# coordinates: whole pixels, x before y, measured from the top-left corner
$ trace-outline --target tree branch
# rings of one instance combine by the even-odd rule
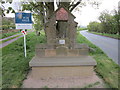
[[[72,12],[74,8],[78,6],[81,2],[83,0],[79,0],[76,4],[74,4],[72,8],[71,7],[70,12]]]

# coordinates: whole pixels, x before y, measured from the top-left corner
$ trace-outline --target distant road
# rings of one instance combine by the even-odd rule
[[[115,39],[103,36],[97,35],[87,32],[87,30],[83,31],[80,31],[81,34],[87,38],[87,39],[100,48],[112,59],[114,60],[112,61],[114,61],[118,64],[120,65],[120,61],[117,60],[119,60],[118,57],[119,56],[120,57],[118,54],[118,49],[120,50],[120,45],[119,48],[118,47],[118,43],[120,43],[120,40]]]
[[[2,39],[0,39],[0,41],[9,39],[10,38],[17,36],[16,38],[10,40],[0,44],[0,48],[2,48],[13,42],[22,37],[23,37],[22,33],[18,34],[16,34]],[[29,31],[27,33],[33,32],[33,30]],[[21,35],[19,36],[17,35]]]
[[[19,36],[15,38],[5,42],[0,44],[0,48],[2,48],[15,41],[21,37],[23,37],[23,35],[22,35],[20,36]]]
[[[6,40],[13,37],[17,36],[21,34],[22,35],[21,33],[17,34],[4,38],[2,39],[0,39],[0,41]]]

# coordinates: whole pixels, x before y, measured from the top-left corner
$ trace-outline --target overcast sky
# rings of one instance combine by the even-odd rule
[[[89,24],[90,21],[94,21],[98,20],[98,18],[101,12],[105,10],[107,10],[111,12],[113,9],[117,9],[118,7],[118,3],[120,0],[99,0],[103,3],[99,6],[99,9],[95,9],[89,5],[88,5],[85,7],[80,8],[81,11],[78,15],[78,12],[74,13],[76,12],[72,13],[76,16],[76,21],[79,22],[79,25],[85,26]]]
[[[98,17],[102,11],[106,10],[111,11],[114,9],[117,9],[118,7],[118,3],[120,0],[99,0],[97,1],[101,1],[101,6],[100,4],[99,9],[96,9],[94,8],[90,5],[84,6],[86,7],[79,8],[80,11],[73,12],[73,13],[76,17],[75,21],[77,21],[79,25],[84,26],[86,26],[90,23],[88,22],[94,21],[98,21]],[[8,4],[4,5],[7,9],[8,6],[12,6],[15,10],[16,9],[20,8],[18,7],[20,3],[16,2],[18,3],[14,2],[12,5]],[[13,17],[16,15],[12,14],[9,14],[5,16],[9,17]],[[13,0],[15,1],[17,0]]]

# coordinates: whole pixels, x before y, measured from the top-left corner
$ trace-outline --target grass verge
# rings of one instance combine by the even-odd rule
[[[1,39],[14,35],[20,33],[18,32],[11,32],[7,33],[2,33],[1,37],[0,38]]]
[[[88,53],[97,61],[97,67],[96,65],[95,70],[99,76],[101,76],[108,85],[112,88],[118,88],[119,87],[118,84],[118,80],[120,80],[120,78],[118,70],[120,70],[120,66],[113,62],[112,59],[109,58],[101,49],[97,47],[89,41],[83,36],[80,34],[79,36],[78,34],[77,41],[77,42],[81,43],[85,43],[86,44],[90,47],[95,49],[96,51],[97,52],[92,52]]]
[[[114,34],[101,33],[96,32],[92,32],[88,31],[91,33],[99,35],[105,36],[117,39],[120,39],[120,35]]]
[[[96,82],[91,84],[90,84],[82,88],[95,88],[93,87],[96,86],[100,84],[100,82]],[[83,90],[84,90],[85,89],[83,89]]]
[[[39,36],[36,36],[34,32],[31,33],[26,36],[27,48],[27,58],[24,58],[24,54],[23,41],[23,37],[14,42],[3,48],[2,49],[2,88],[17,88],[21,86],[22,84],[22,82],[25,78],[29,70],[29,62],[35,54],[35,47],[36,43],[44,43],[45,41],[45,40],[43,35]]]

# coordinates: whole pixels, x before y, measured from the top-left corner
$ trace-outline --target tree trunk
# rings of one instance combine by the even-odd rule
[[[47,9],[46,14],[46,20],[48,21],[50,15],[52,15],[54,11],[54,2],[46,2]]]
[[[46,38],[47,38],[46,29],[46,25],[45,27],[46,22],[48,22],[50,14],[51,16],[54,11],[54,2],[45,2],[46,7],[47,5],[46,11],[45,13],[45,7],[44,10],[44,16],[43,14],[44,18],[44,30]],[[46,12],[46,16],[45,15]]]

